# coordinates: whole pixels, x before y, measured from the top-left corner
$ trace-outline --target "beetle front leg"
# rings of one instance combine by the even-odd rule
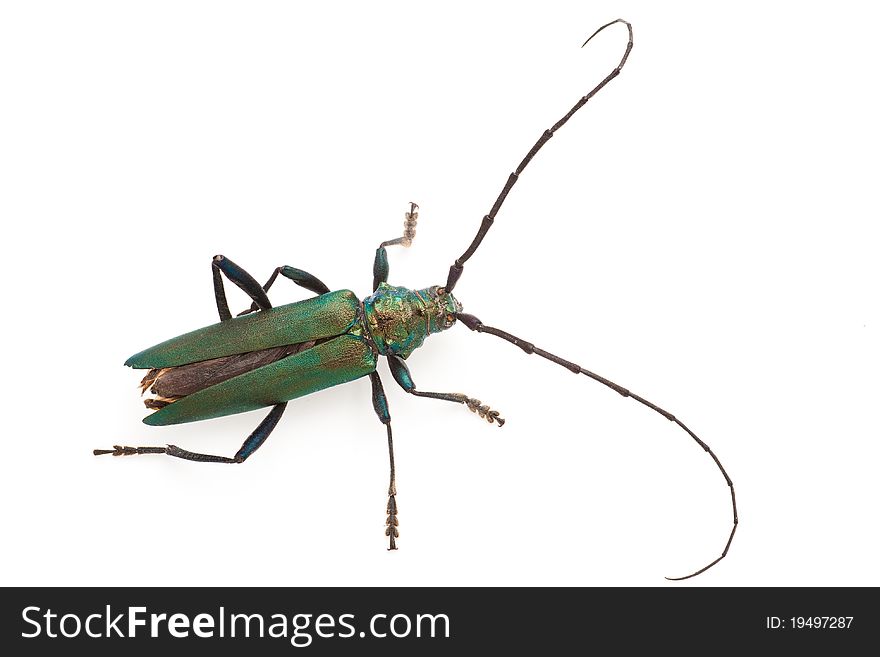
[[[115,445],[113,450],[105,450],[97,449],[92,452],[97,456],[109,454],[115,456],[123,456],[145,454],[163,454],[191,461],[225,463],[233,464],[242,463],[262,445],[277,425],[286,407],[287,401],[276,405],[244,442],[234,457],[227,457],[191,452],[182,449],[174,445],[168,445],[164,447],[132,447]]]
[[[372,399],[375,411],[381,422],[386,426],[390,463],[390,478],[388,492],[388,500],[386,510],[387,514],[385,535],[389,537],[389,550],[397,550],[396,540],[399,536],[396,497],[396,483],[392,431],[390,421],[390,414],[387,401],[379,375],[375,371],[370,374],[372,389]]]
[[[407,392],[420,397],[444,400],[466,405],[470,410],[491,423],[497,423],[499,428],[504,425],[505,420],[499,416],[499,411],[490,409],[488,405],[483,404],[480,400],[469,397],[461,393],[443,393],[418,391],[407,366],[403,359],[396,355],[390,354],[387,357],[392,374],[399,385]]]
[[[410,202],[410,210],[405,214],[404,231],[403,236],[395,239],[382,242],[377,249],[374,261],[373,273],[374,277],[373,284],[373,290],[378,289],[380,283],[387,282],[389,274],[389,266],[386,249],[387,246],[400,245],[406,247],[410,246],[415,236],[415,229],[418,217],[418,209],[419,207],[416,203]]]

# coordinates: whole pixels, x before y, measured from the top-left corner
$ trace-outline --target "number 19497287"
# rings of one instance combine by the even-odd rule
[[[854,616],[842,616],[838,617],[830,616],[815,616],[809,617],[795,616],[784,619],[776,616],[768,616],[766,619],[766,629],[849,629],[852,625]]]

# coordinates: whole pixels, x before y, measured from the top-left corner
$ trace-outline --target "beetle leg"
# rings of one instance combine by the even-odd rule
[[[263,291],[268,292],[279,274],[291,280],[296,284],[315,293],[315,294],[320,295],[330,292],[329,288],[319,279],[308,272],[285,265],[276,268],[267,282],[263,286]],[[250,308],[238,314],[239,316],[260,310],[255,300]]]
[[[264,290],[252,276],[232,261],[222,255],[215,255],[212,261],[212,271],[215,297],[221,321],[232,319],[225,293],[221,272],[231,281],[245,292],[262,311],[272,307]]]
[[[134,447],[115,445],[113,450],[103,450],[97,449],[92,452],[97,456],[108,454],[115,456],[122,456],[144,454],[163,454],[187,460],[202,462],[233,463],[242,463],[262,445],[276,426],[288,403],[284,402],[276,405],[244,442],[234,457],[225,457],[192,452],[180,448],[174,445],[168,445],[164,447]]]
[[[382,242],[377,249],[374,261],[373,273],[374,277],[373,286],[373,290],[378,289],[380,283],[387,282],[389,271],[389,266],[386,249],[387,246],[400,245],[406,247],[410,246],[415,236],[415,229],[418,217],[418,210],[419,206],[416,203],[410,202],[410,210],[405,214],[404,231],[403,236],[395,239]]]
[[[396,497],[396,486],[392,431],[390,421],[390,415],[386,396],[378,373],[374,371],[370,375],[372,387],[372,401],[379,420],[386,426],[390,463],[390,478],[388,492],[388,500],[386,510],[387,514],[385,535],[389,537],[389,550],[397,550],[396,540],[399,536]]]
[[[488,405],[483,404],[480,400],[472,398],[460,393],[442,393],[417,391],[407,366],[403,359],[396,355],[390,354],[387,357],[392,374],[399,385],[407,392],[416,396],[449,401],[466,405],[471,411],[476,413],[490,423],[497,423],[499,427],[504,426],[505,420],[499,416],[499,411],[490,409]]]

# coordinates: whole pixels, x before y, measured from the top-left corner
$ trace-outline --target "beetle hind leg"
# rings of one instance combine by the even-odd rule
[[[222,255],[216,255],[212,260],[212,273],[216,304],[221,321],[227,321],[232,318],[228,305],[221,273],[227,278],[244,291],[261,310],[270,309],[272,305],[261,286],[250,274],[235,263]]]
[[[393,447],[393,439],[387,400],[379,375],[375,371],[370,374],[372,389],[372,399],[375,411],[381,422],[386,426],[390,465],[390,475],[386,511],[387,515],[385,533],[389,540],[388,551],[397,549],[396,540],[399,536],[398,522],[398,512],[396,500],[396,478]]]
[[[262,289],[267,293],[274,283],[279,274],[292,281],[297,285],[315,293],[319,296],[330,292],[330,289],[318,278],[306,271],[285,265],[276,268]],[[245,315],[260,309],[255,300],[249,308],[239,313],[238,316]]]
[[[164,447],[135,447],[115,445],[113,449],[96,449],[92,451],[95,456],[105,455],[124,456],[147,454],[164,454],[168,456],[199,462],[209,462],[234,464],[242,463],[262,445],[274,429],[286,407],[287,401],[276,405],[244,442],[234,457],[228,457],[192,452],[180,448],[174,445],[168,445]]]

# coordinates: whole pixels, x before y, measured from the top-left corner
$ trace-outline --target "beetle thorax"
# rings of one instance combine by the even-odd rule
[[[413,290],[381,283],[376,291],[364,301],[364,313],[367,325],[380,353],[384,355],[391,353],[406,358],[417,348],[422,345],[427,336],[451,327],[456,322],[456,313],[461,310],[461,306],[451,294],[436,286],[419,290]]]

